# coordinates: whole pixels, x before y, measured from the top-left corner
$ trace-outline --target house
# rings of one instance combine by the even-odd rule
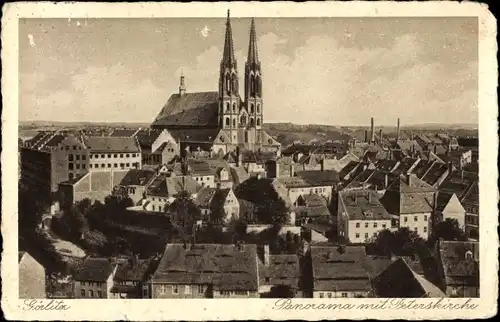
[[[295,204],[296,223],[306,224],[316,222],[314,221],[327,222],[331,222],[332,220],[328,207],[326,198],[320,195],[311,193],[311,194],[299,196]]]
[[[364,243],[371,239],[381,230],[393,228],[391,223],[392,217],[386,210],[379,200],[377,193],[369,190],[363,191],[341,191],[338,198],[337,229],[339,238],[345,239],[352,243]]]
[[[310,245],[310,251],[312,270],[313,289],[312,294],[313,298],[338,298],[367,297],[372,290],[370,277],[369,273],[362,263],[366,255],[364,247],[354,246],[339,246],[335,247],[329,246],[320,246]]]
[[[26,251],[18,251],[19,277],[19,299],[46,299],[46,273],[45,268]]]
[[[258,271],[259,275],[259,292],[262,297],[273,297],[278,298],[284,295],[279,293],[284,288],[291,294],[296,295],[293,297],[302,297],[301,291],[299,287],[300,271],[300,266],[298,254],[269,254],[269,245],[263,245],[258,247],[259,263],[259,267]]]
[[[211,167],[209,163],[204,160],[188,159],[186,166],[185,175],[189,175],[203,187],[207,187],[214,188],[216,187],[215,179],[216,175],[216,171]],[[226,175],[225,180],[228,180],[226,172],[222,175]],[[219,171],[228,171],[223,168]]]
[[[128,258],[121,258],[116,260],[118,266],[114,275],[113,284],[110,290],[111,298],[117,298],[121,299],[126,298],[148,298],[149,296],[148,290],[146,286],[146,281],[148,277],[148,274],[152,274],[152,267],[156,259],[152,258],[144,259],[140,259],[135,255]]]
[[[165,212],[167,206],[175,200],[177,194],[182,191],[186,191],[190,195],[195,198],[197,192],[201,189],[201,185],[189,176],[177,176],[172,173],[161,173],[156,176],[146,188],[145,197],[143,201],[143,208],[148,211],[159,212]]]
[[[432,219],[432,215],[434,208],[434,198],[437,190],[429,184],[418,178],[413,174],[409,173],[404,176],[400,176],[398,180],[389,185],[380,201],[389,214],[393,215],[393,226],[400,227],[405,227],[419,234],[423,239],[427,239],[429,235],[429,231],[431,227],[430,223]]]
[[[114,285],[114,278],[118,265],[110,259],[106,258],[88,257],[78,268],[74,276],[74,298],[113,298],[114,294],[110,291]]]
[[[103,202],[107,196],[111,195],[115,188],[119,185],[126,176],[129,170],[116,170],[106,171],[95,171],[89,172],[82,176],[63,182],[59,184],[59,197],[61,208],[68,208],[75,203],[84,199],[89,199],[93,203],[97,201]]]
[[[479,242],[448,241],[440,240],[436,244],[436,254],[438,265],[444,284],[446,290],[446,294],[450,297],[479,297]]]
[[[223,189],[219,188],[215,188],[205,187],[200,190],[197,194],[195,201],[195,203],[199,206],[202,213],[207,219],[208,222],[211,222],[210,217],[212,210],[218,208],[223,209],[224,213],[224,224],[232,220],[239,218],[240,214],[240,202],[236,197],[232,189],[228,188]]]
[[[248,244],[242,245],[212,244],[167,244],[162,258],[151,279],[151,298],[259,298],[258,266],[257,246]]]
[[[333,170],[327,170],[323,171],[319,170],[313,170],[311,171],[297,171],[294,176],[287,178],[280,178],[276,179],[279,183],[287,189],[289,198],[292,203],[295,203],[299,196],[312,193],[322,195],[329,201],[331,197],[333,188],[339,184],[339,177],[337,172]]]
[[[147,128],[149,129],[141,129],[135,132],[133,136],[137,138],[141,151],[141,159],[142,165],[150,165],[157,166],[168,163],[176,156],[180,156],[180,143],[166,130]]]
[[[142,167],[141,150],[136,137],[103,137],[89,136],[84,138],[84,144],[90,150],[89,161],[89,171],[116,170],[140,169]]]
[[[157,172],[151,169],[132,169],[127,171],[125,175],[122,179],[117,186],[123,188],[126,193],[130,197],[134,204],[138,204],[145,196],[146,187],[157,174]]]
[[[446,294],[437,287],[422,276],[416,273],[408,264],[404,259],[399,258],[391,264],[379,275],[373,279],[372,284],[375,296],[381,298],[441,298],[446,297]]]
[[[436,225],[440,221],[444,221],[447,219],[456,219],[461,229],[465,230],[465,224],[466,212],[460,201],[455,193],[440,192],[437,193],[435,212]]]

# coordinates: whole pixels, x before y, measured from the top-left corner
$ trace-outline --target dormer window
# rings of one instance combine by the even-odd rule
[[[465,258],[468,259],[473,259],[473,255],[471,251],[469,249],[465,254]]]

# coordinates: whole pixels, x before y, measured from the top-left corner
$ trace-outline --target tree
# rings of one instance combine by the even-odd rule
[[[394,255],[401,256],[417,254],[422,251],[422,248],[425,247],[425,241],[415,232],[410,230],[406,227],[402,227],[392,233],[388,228],[378,232],[371,240],[374,250],[377,254],[389,256]]]
[[[295,291],[288,285],[276,285],[271,287],[270,292],[264,297],[271,298],[294,298],[295,296]]]
[[[447,218],[447,219],[437,224],[434,229],[430,239],[432,246],[440,238],[449,241],[466,241],[467,239],[465,232],[461,229],[459,224],[456,219]]]
[[[210,221],[209,219],[210,224],[222,225],[225,224],[226,213],[224,207],[224,194],[221,189],[217,189],[214,194],[210,203]]]
[[[168,207],[168,211],[172,218],[172,223],[175,228],[184,236],[184,241],[187,241],[191,237],[192,237],[194,225],[195,225],[197,220],[201,218],[201,212],[198,206],[195,204],[190,195],[187,191],[182,191],[177,194],[175,199]]]

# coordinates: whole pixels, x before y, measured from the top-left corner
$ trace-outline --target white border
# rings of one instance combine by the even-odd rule
[[[28,320],[112,320],[120,319],[137,320],[169,320],[292,319],[318,320],[323,319],[363,319],[367,318],[388,319],[415,319],[476,318],[493,316],[497,310],[496,306],[498,278],[498,237],[496,231],[498,223],[497,200],[498,196],[496,159],[498,151],[497,122],[497,102],[496,21],[485,5],[474,3],[436,2],[347,2],[343,3],[325,2],[295,3],[291,2],[173,3],[35,3],[19,2],[4,5],[2,23],[2,86],[3,102],[2,125],[2,232],[4,251],[2,258],[2,308],[7,319]],[[475,16],[479,18],[479,77],[480,177],[480,206],[481,212],[480,243],[480,281],[481,298],[473,301],[480,306],[474,310],[398,310],[390,309],[369,311],[353,310],[291,310],[285,311],[273,309],[275,300],[254,299],[234,300],[64,300],[72,308],[66,312],[48,311],[25,311],[22,299],[18,301],[17,236],[17,183],[18,91],[18,18],[61,18],[188,17],[225,17],[229,8],[233,17],[414,17],[430,16],[437,17]],[[336,299],[334,303],[379,303],[380,299]],[[327,300],[294,299],[292,303],[332,303]],[[418,303],[427,303],[434,300],[423,299]],[[455,299],[451,301],[459,303],[461,299]]]

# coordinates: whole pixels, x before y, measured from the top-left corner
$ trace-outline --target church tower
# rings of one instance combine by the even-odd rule
[[[248,113],[247,128],[250,133],[244,135],[246,140],[248,136],[248,143],[261,144],[262,142],[263,107],[262,92],[262,79],[261,64],[258,55],[255,22],[253,18],[252,18],[250,30],[250,36],[247,60],[245,66],[245,98],[246,110]]]
[[[237,144],[238,116],[240,109],[239,84],[236,58],[235,58],[233,41],[232,36],[232,30],[230,20],[230,14],[228,9],[226,25],[224,49],[220,66],[219,87],[219,126],[226,131],[232,144]]]

